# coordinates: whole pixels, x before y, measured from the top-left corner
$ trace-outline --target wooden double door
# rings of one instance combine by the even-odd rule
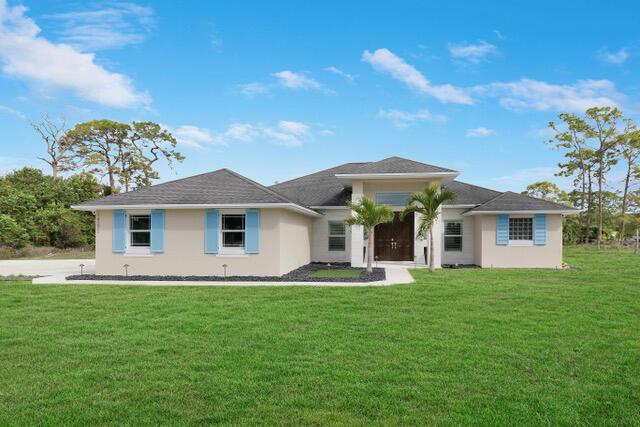
[[[375,227],[374,234],[374,255],[378,261],[414,261],[414,214],[407,215],[405,219],[401,221],[399,212],[395,212],[393,221],[389,223],[379,225]]]

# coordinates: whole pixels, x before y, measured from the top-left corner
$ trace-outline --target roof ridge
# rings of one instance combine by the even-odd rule
[[[474,210],[480,208],[485,205],[501,197],[507,193],[508,192],[502,192],[496,196],[472,208],[471,210]]]
[[[364,165],[369,164],[374,162],[348,162],[327,168],[308,174],[285,181],[279,182],[268,187],[270,188],[279,185],[296,181],[315,175],[340,167],[348,165]]]
[[[485,187],[472,184],[458,180],[454,180],[451,182],[454,182],[462,184],[481,189],[499,193],[501,194],[505,193],[504,192],[497,190],[492,189]],[[446,184],[443,185],[446,186]]]
[[[227,168],[223,168],[223,170],[238,178],[242,179],[246,182],[251,184],[262,190],[283,200],[286,202],[294,204],[303,207],[307,207],[300,204],[271,189],[261,184],[234,171]]]
[[[379,163],[389,160],[398,159],[404,161],[412,162],[413,163],[422,165],[441,170],[441,171],[456,172],[455,170],[436,165],[431,164],[416,160],[398,156],[392,156],[372,162],[368,162],[361,167],[369,166],[367,165]]]

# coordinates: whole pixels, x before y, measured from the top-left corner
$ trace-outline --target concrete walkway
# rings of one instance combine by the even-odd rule
[[[66,274],[60,274],[37,278],[33,280],[33,284],[67,284],[90,285],[131,285],[154,286],[313,286],[336,287],[353,287],[386,286],[413,283],[414,279],[406,268],[385,268],[386,280],[374,282],[275,282],[217,282],[195,281],[182,281],[178,282],[164,281],[151,281],[101,280],[65,280]]]
[[[20,275],[31,276],[64,276],[80,273],[80,264],[85,264],[84,272],[92,275],[95,271],[95,259],[46,260],[37,259],[39,260],[0,260],[0,276]]]

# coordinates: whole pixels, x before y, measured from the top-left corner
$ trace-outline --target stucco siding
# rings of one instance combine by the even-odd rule
[[[475,219],[472,217],[463,217],[461,214],[467,209],[449,208],[444,208],[442,211],[442,237],[441,241],[442,255],[442,264],[475,264],[475,243],[474,239]],[[462,221],[462,251],[445,251],[444,246],[444,232],[445,222],[449,220],[457,220]]]
[[[321,211],[323,216],[313,220],[312,230],[311,257],[312,261],[319,262],[349,262],[351,258],[351,228],[346,225],[345,247],[345,251],[329,251],[329,221],[345,221],[351,217],[351,211],[347,209],[332,209]]]
[[[279,275],[308,262],[310,257],[309,238],[310,222],[303,216],[280,209],[262,209],[260,219],[260,252],[256,254],[229,255],[204,253],[204,210],[198,209],[166,210],[164,237],[165,243],[164,252],[146,256],[112,253],[112,240],[113,210],[99,210],[96,215],[96,274],[124,274],[124,264],[128,264],[129,274],[154,275],[223,275],[223,264],[227,265],[227,275],[253,275],[260,276]],[[281,262],[283,240],[289,246],[288,259]]]
[[[496,245],[496,215],[483,215],[477,217],[476,227],[479,227],[482,251],[480,265],[484,268],[496,267],[507,268],[562,268],[562,216],[549,214],[547,218],[547,244],[538,246],[534,245],[528,246]]]
[[[303,265],[308,264],[311,260],[311,218],[295,213],[288,211],[281,211],[280,218],[280,243],[279,247],[280,253],[280,274],[284,274]]]

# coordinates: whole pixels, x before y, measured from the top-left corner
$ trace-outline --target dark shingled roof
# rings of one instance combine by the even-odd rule
[[[100,199],[83,202],[78,206],[123,205],[182,204],[233,204],[256,203],[296,203],[266,187],[228,169],[221,169],[216,171],[176,180],[143,188],[129,192],[111,195]]]
[[[347,201],[351,199],[351,194],[350,190],[344,188],[344,184],[339,181],[334,174],[346,174],[353,173],[366,163],[347,163],[298,178],[270,186],[270,188],[304,206],[345,206]]]
[[[472,212],[484,212],[501,211],[505,212],[514,211],[558,211],[575,210],[574,208],[564,205],[545,200],[532,197],[509,191],[507,191],[490,200],[485,203],[470,210]]]
[[[365,163],[355,171],[351,172],[343,172],[341,173],[365,174],[388,173],[423,173],[446,172],[456,172],[456,171],[407,159],[399,157],[389,157],[389,158],[374,162]]]
[[[443,184],[443,188],[448,189],[456,194],[456,200],[444,203],[451,205],[478,205],[486,202],[502,194],[501,192],[457,181],[454,181]]]
[[[352,194],[335,175],[339,174],[425,172],[454,172],[450,170],[396,157],[392,157],[378,162],[364,163],[348,163],[268,187],[262,185],[230,170],[224,169],[151,186],[125,193],[111,195],[100,199],[83,202],[78,206],[97,206],[209,204],[293,203],[302,206],[345,206]],[[475,212],[492,211],[545,210],[568,210],[572,208],[544,200],[534,198],[511,192],[504,193],[453,180],[443,185],[455,193],[458,199],[448,204],[480,205],[470,210]]]

